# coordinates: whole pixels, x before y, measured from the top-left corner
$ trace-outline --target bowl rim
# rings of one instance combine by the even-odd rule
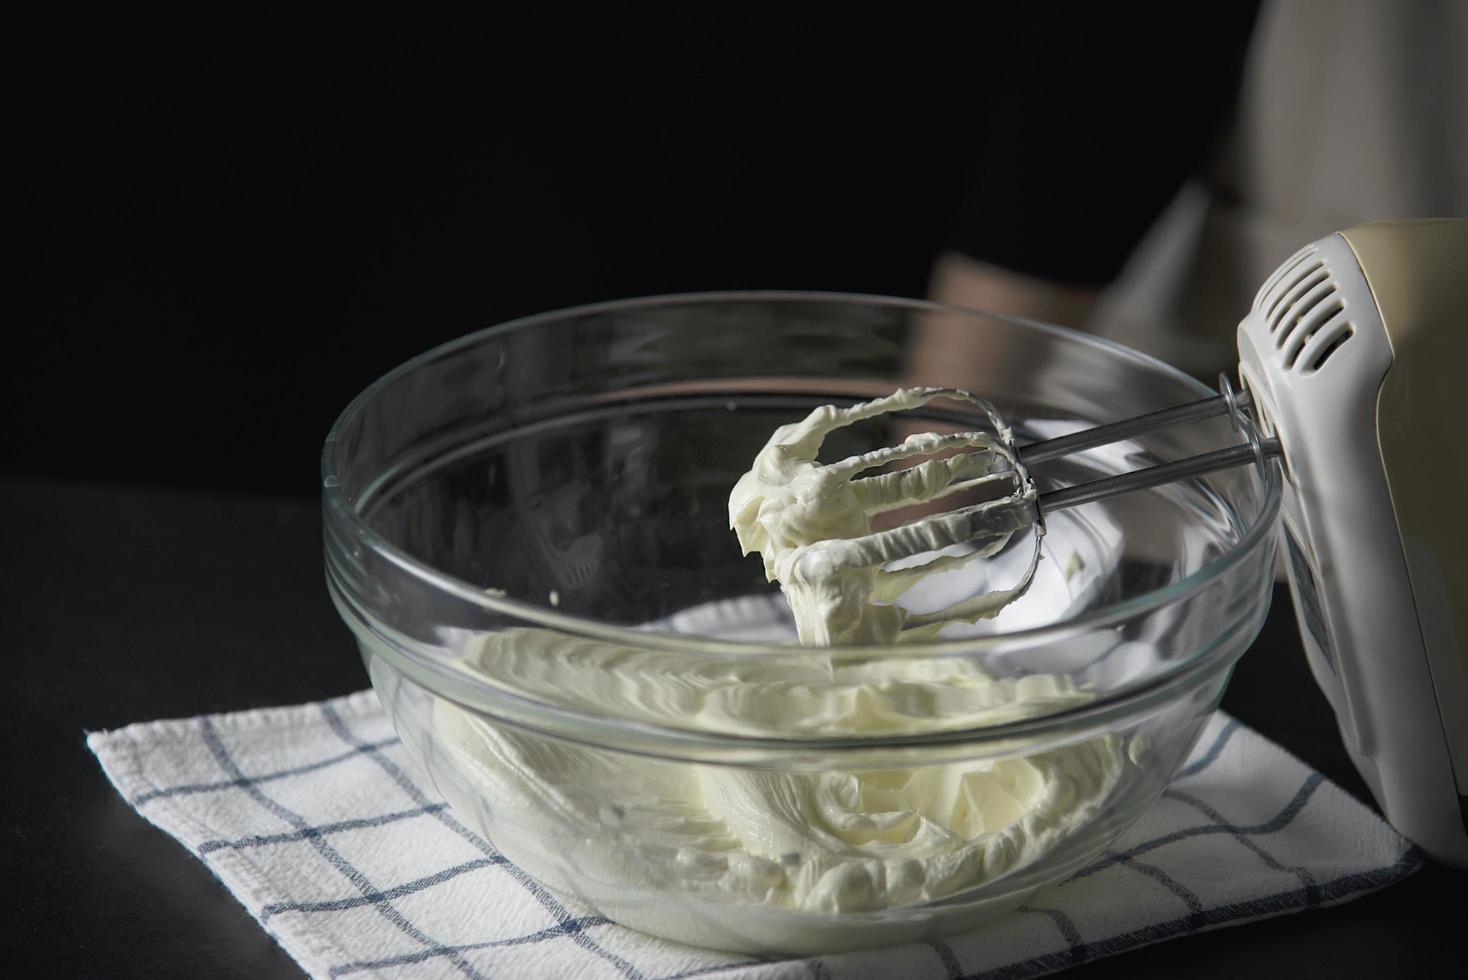
[[[1207,587],[1273,535],[1282,499],[1281,468],[1276,460],[1255,463],[1252,468],[1261,478],[1263,497],[1257,514],[1231,547],[1188,575],[1152,590],[1045,625],[975,637],[902,644],[806,648],[794,643],[778,644],[725,640],[688,634],[646,631],[601,622],[484,591],[407,553],[374,533],[347,499],[335,467],[335,455],[343,430],[384,389],[424,365],[489,338],[580,316],[659,306],[773,301],[845,303],[957,314],[973,319],[1019,324],[1044,334],[1095,348],[1163,374],[1201,396],[1216,394],[1210,387],[1160,359],[1101,337],[1041,321],[919,299],[833,291],[773,290],[730,290],[663,294],[580,305],[511,319],[444,342],[406,361],[377,378],[348,403],[333,423],[321,451],[322,510],[355,540],[426,584],[494,614],[584,638],[630,646],[742,657],[789,656],[793,650],[810,649],[813,653],[869,657],[878,652],[908,656],[966,656],[1013,644],[1028,644],[1108,625],[1181,600]],[[1199,657],[1188,657],[1146,680],[1154,683],[1196,664]]]

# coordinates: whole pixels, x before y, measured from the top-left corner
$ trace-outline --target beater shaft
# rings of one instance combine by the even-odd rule
[[[1019,451],[1026,463],[1036,463],[1129,438],[1168,426],[1232,414],[1238,410],[1252,407],[1252,395],[1246,390],[1236,392],[1227,388],[1221,394],[1189,403],[1090,428],[1063,436],[1018,447]]]
[[[1149,488],[1232,467],[1282,456],[1282,447],[1278,439],[1264,439],[1251,442],[1039,494],[1037,503],[1041,514],[1135,490]]]

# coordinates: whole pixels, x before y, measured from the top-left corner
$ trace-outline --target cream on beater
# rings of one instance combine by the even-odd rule
[[[891,602],[926,576],[999,551],[1026,520],[1035,493],[1013,449],[1008,428],[986,401],[956,389],[909,388],[843,409],[822,405],[801,421],[778,428],[732,491],[729,502],[730,525],[745,553],[760,551],[768,580],[778,580],[792,610],[801,643],[814,646],[883,644],[933,638],[946,624],[992,617],[1023,592],[1034,572],[1034,560],[1024,578],[1012,588],[990,592],[926,615],[913,615]],[[826,438],[835,430],[886,414],[920,407],[940,397],[971,402],[988,415],[994,431],[914,434],[898,445],[823,464],[816,460]],[[874,533],[871,520],[878,515],[987,485],[1010,489],[1003,497]],[[897,558],[937,551],[957,544],[970,547],[968,555],[938,557],[928,564],[896,571],[882,567]],[[928,456],[913,467],[870,476],[862,475],[890,463]],[[945,458],[935,454],[961,450]]]

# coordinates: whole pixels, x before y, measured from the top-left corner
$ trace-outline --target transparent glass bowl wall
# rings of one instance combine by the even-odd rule
[[[406,745],[461,817],[534,877],[622,923],[680,941],[750,952],[810,952],[884,944],[946,934],[1008,909],[1092,859],[1159,795],[1222,693],[1230,668],[1260,628],[1271,589],[1279,486],[1274,468],[1247,468],[1085,507],[1051,519],[1037,589],[995,620],[949,631],[941,643],[901,651],[912,665],[962,660],[1000,677],[1043,672],[1061,677],[1084,696],[1011,714],[993,724],[950,731],[938,720],[915,735],[872,737],[855,730],[787,731],[758,715],[735,727],[699,716],[659,717],[587,696],[501,684],[457,665],[486,636],[513,630],[626,651],[618,666],[634,684],[639,671],[808,668],[811,650],[678,632],[710,606],[771,594],[757,558],[742,558],[727,525],[726,494],[775,427],[822,403],[877,396],[907,383],[961,385],[991,397],[1024,440],[1199,398],[1207,389],[1156,361],[1068,331],[912,302],[809,294],[732,294],[633,301],[550,314],[489,329],[428,353],[380,380],[347,408],[326,442],[323,466],[327,575],[334,601],[357,637],[372,680]],[[832,772],[892,780],[947,765],[982,766],[1103,740],[1119,769],[1101,808],[1037,860],[953,893],[889,908],[813,913],[648,879],[646,856],[662,845],[655,829],[624,817],[639,801],[610,799],[618,789],[595,784],[596,800],[568,774],[557,805],[509,787],[482,750],[484,739],[567,759],[566,772],[613,771],[630,761],[682,780],[721,766],[815,780]],[[1040,468],[1041,481],[1073,482],[1238,441],[1224,420],[1169,430]],[[989,355],[980,362],[948,363],[931,353],[956,332],[977,333]],[[891,427],[876,424],[842,434],[832,451],[862,451],[898,438]],[[837,651],[853,662],[893,656],[892,651]],[[937,412],[922,427],[961,423]],[[969,592],[997,584],[978,576]]]

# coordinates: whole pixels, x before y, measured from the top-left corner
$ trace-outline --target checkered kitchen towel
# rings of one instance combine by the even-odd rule
[[[88,736],[90,746],[120,793],[143,815],[197,855],[308,973],[314,976],[624,977],[657,980],[692,977],[797,978],[1033,976],[1179,935],[1348,900],[1407,876],[1420,864],[1420,853],[1365,807],[1269,741],[1220,713],[1211,719],[1192,758],[1160,801],[1100,860],[1011,914],[967,935],[886,950],[774,962],[691,948],[641,935],[553,895],[464,825],[415,770],[371,691],[312,705],[145,724]]]

